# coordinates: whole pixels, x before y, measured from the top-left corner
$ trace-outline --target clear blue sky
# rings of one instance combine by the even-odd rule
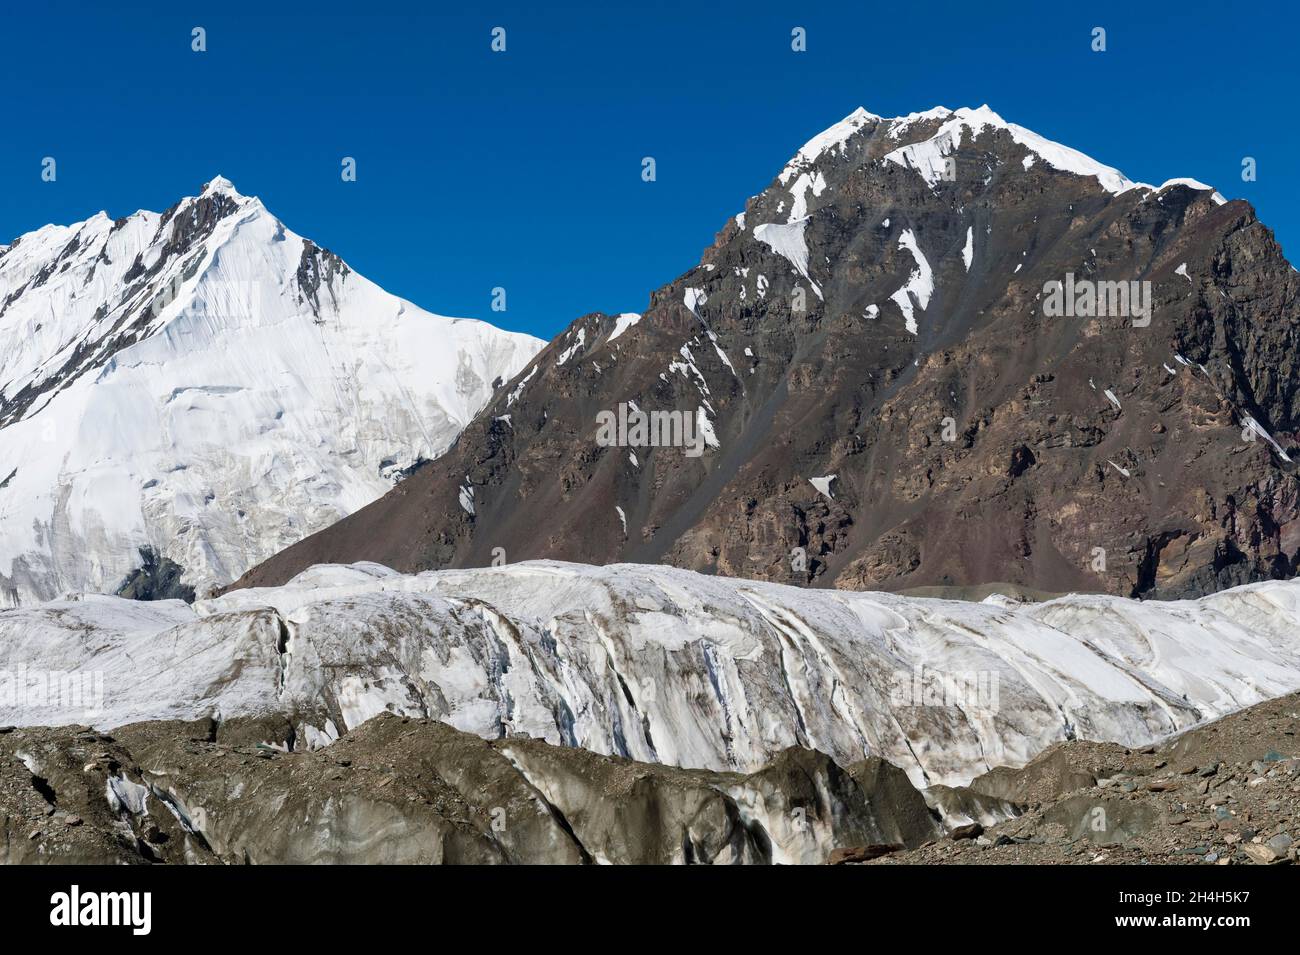
[[[166,207],[218,172],[264,201],[289,227],[333,250],[385,288],[442,314],[478,317],[548,338],[586,311],[642,310],[652,289],[690,268],[724,221],[767,184],[804,140],[860,106],[882,115],[987,102],[1004,116],[1150,183],[1188,175],[1253,203],[1295,262],[1300,260],[1296,101],[1299,15],[1279,2],[1000,2],[704,3],[653,2],[442,4],[382,0],[122,3],[10,3],[0,27],[4,122],[0,150],[0,242],[46,223]],[[40,182],[40,162],[46,155],[58,159],[58,182]],[[493,26],[507,28],[507,52],[495,55],[488,47]],[[492,287],[508,289],[508,312],[489,311]],[[340,181],[343,156],[357,158],[358,182]],[[791,52],[790,30],[807,28],[808,52]],[[1093,26],[1108,30],[1107,53],[1089,49]],[[207,28],[208,52],[191,52],[193,26]],[[1258,160],[1258,182],[1241,181],[1241,159]],[[643,156],[657,159],[657,182],[640,180]]]

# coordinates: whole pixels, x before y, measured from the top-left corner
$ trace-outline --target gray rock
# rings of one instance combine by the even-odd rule
[[[1288,833],[1279,833],[1266,840],[1265,845],[1279,856],[1285,855],[1295,842]]]
[[[0,735],[0,862],[140,863],[153,861],[299,864],[404,863],[822,863],[841,848],[840,861],[860,861],[934,840],[942,829],[903,771],[875,759],[844,769],[823,754],[800,748],[786,750],[764,769],[748,774],[682,769],[606,756],[536,740],[485,740],[438,722],[378,715],[324,750],[274,753],[246,740],[276,737],[279,718],[228,720],[215,735],[193,723],[154,722],[122,727],[112,748],[91,740],[109,759],[88,765],[87,743],[67,728],[31,729],[22,743],[27,762],[13,758],[11,737]],[[48,808],[57,826],[34,830],[29,820]],[[56,810],[38,791],[33,771],[59,800]],[[140,768],[123,774],[110,773],[108,764]]]

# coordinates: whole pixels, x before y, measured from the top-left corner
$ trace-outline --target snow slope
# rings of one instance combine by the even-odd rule
[[[825,752],[843,765],[872,753],[904,768],[916,784],[959,784],[996,765],[1021,765],[1055,741],[1073,737],[1142,745],[1198,722],[1300,687],[1300,581],[1260,582],[1192,601],[1146,603],[1104,596],[1070,596],[1022,607],[1002,598],[975,603],[793,587],[707,576],[663,566],[530,562],[496,568],[403,575],[374,564],[315,566],[281,588],[237,591],[189,606],[176,601],[141,603],[100,596],[0,612],[0,724],[92,722],[105,728],[140,720],[285,713],[309,745],[320,745],[382,711],[433,717],[485,737],[526,735],[606,753],[681,766],[753,770],[796,743]],[[6,672],[37,683],[41,674],[99,674],[102,700],[32,699],[4,683]],[[911,689],[941,685],[936,678],[981,691],[932,695]]]
[[[149,547],[185,568],[185,581],[200,587],[232,580],[252,565],[376,499],[413,463],[439,455],[492,395],[496,379],[509,382],[544,343],[479,322],[435,316],[382,290],[282,224],[255,198],[242,196],[223,178],[164,213],[141,212],[116,222],[103,213],[73,226],[49,226],[21,237],[0,255],[0,556],[0,606],[46,599],[71,591],[112,591],[141,563],[140,548]]]

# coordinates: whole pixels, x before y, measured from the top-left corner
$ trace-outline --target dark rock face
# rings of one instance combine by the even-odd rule
[[[150,547],[140,548],[141,565],[125,579],[115,592],[116,596],[139,600],[154,600],[179,599],[192,604],[196,596],[195,588],[182,582],[184,568],[166,556],[160,556]]]
[[[133,755],[115,737],[82,727],[12,729],[0,734],[0,864],[86,864],[211,863],[219,861],[195,827],[159,792],[149,788]]]
[[[770,767],[749,776],[646,764],[520,738],[487,741],[433,721],[384,715],[374,718],[323,751],[287,752],[278,721],[144,722],[119,729],[113,738],[77,727],[17,729],[0,735],[0,862],[442,863],[667,864],[822,862],[838,847],[883,844],[912,849],[941,834],[940,824],[901,770],[885,764],[847,771],[814,750],[787,750]]]
[[[908,145],[931,149],[949,119],[930,115],[905,124],[865,117],[837,145],[804,154],[720,232],[698,267],[654,293],[635,325],[597,313],[576,320],[466,429],[451,452],[412,475],[383,499],[249,572],[237,585],[279,584],[314,562],[374,560],[404,571],[548,557],[586,562],[662,562],[725,575],[855,589],[965,588],[993,582],[1039,592],[1092,591],[1165,598],[1197,595],[1245,582],[1294,575],[1300,555],[1300,495],[1288,452],[1300,427],[1300,279],[1249,205],[1182,184],[1125,190],[1050,165],[1004,124],[970,124],[949,151],[952,179],[922,176],[917,161],[885,158]],[[698,457],[682,447],[610,447],[597,441],[597,415],[629,402],[645,411],[677,411],[705,420],[716,436]],[[1048,314],[1051,283],[1149,282],[1150,314]],[[810,482],[835,475],[826,492]]]
[[[296,274],[299,290],[299,301],[305,303],[309,302],[314,313],[319,321],[321,304],[320,300],[322,288],[333,301],[336,276],[346,278],[350,271],[344,262],[331,252],[321,249],[308,239],[304,244],[301,260]]]
[[[1135,751],[1111,744],[1073,740],[1056,745],[1020,769],[999,768],[973,780],[969,788],[926,791],[931,802],[943,808],[950,823],[957,812],[984,819],[983,831],[974,839],[959,839],[960,828],[920,848],[878,855],[876,864],[1294,864],[1300,861],[1300,746],[1296,732],[1300,696],[1293,694],[1240,710],[1217,721],[1194,728],[1163,745]],[[993,802],[1015,806],[1017,812],[998,811]]]
[[[0,864],[240,864],[244,863],[579,864],[1142,863],[1288,864],[1300,861],[1300,744],[1295,732],[1300,696],[1293,694],[1239,711],[1140,752],[1112,744],[1072,740],[1059,744],[1020,769],[997,768],[964,787],[914,790],[903,771],[875,757],[842,768],[820,752],[792,747],[754,774],[682,769],[612,757],[526,738],[484,740],[435,721],[381,714],[321,750],[300,751],[281,718],[136,723],[108,735],[82,727],[0,727]]]

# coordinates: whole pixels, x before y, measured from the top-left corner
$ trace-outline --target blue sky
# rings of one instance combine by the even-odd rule
[[[889,116],[932,107],[989,104],[1007,119],[1073,146],[1143,182],[1188,175],[1253,203],[1295,262],[1300,262],[1295,119],[1297,14],[1284,3],[1080,2],[698,3],[488,3],[444,8],[425,2],[120,2],[10,5],[0,31],[5,122],[0,149],[0,242],[49,222],[164,208],[219,172],[265,202],[289,227],[338,253],[366,277],[434,312],[475,317],[549,338],[584,312],[642,310],[651,290],[691,267],[724,221],[769,182],[803,141],[859,106]],[[808,52],[791,52],[790,31],[807,28]],[[208,52],[191,51],[192,27],[207,29]],[[57,182],[40,181],[41,159],[58,160]],[[1241,181],[1242,157],[1257,159],[1258,181]],[[357,159],[357,182],[339,178],[343,156]],[[494,26],[506,28],[507,52],[489,50]],[[1089,49],[1094,26],[1107,29],[1107,52]],[[495,286],[507,289],[507,312],[489,310]],[[657,160],[657,182],[640,179],[644,156]]]

